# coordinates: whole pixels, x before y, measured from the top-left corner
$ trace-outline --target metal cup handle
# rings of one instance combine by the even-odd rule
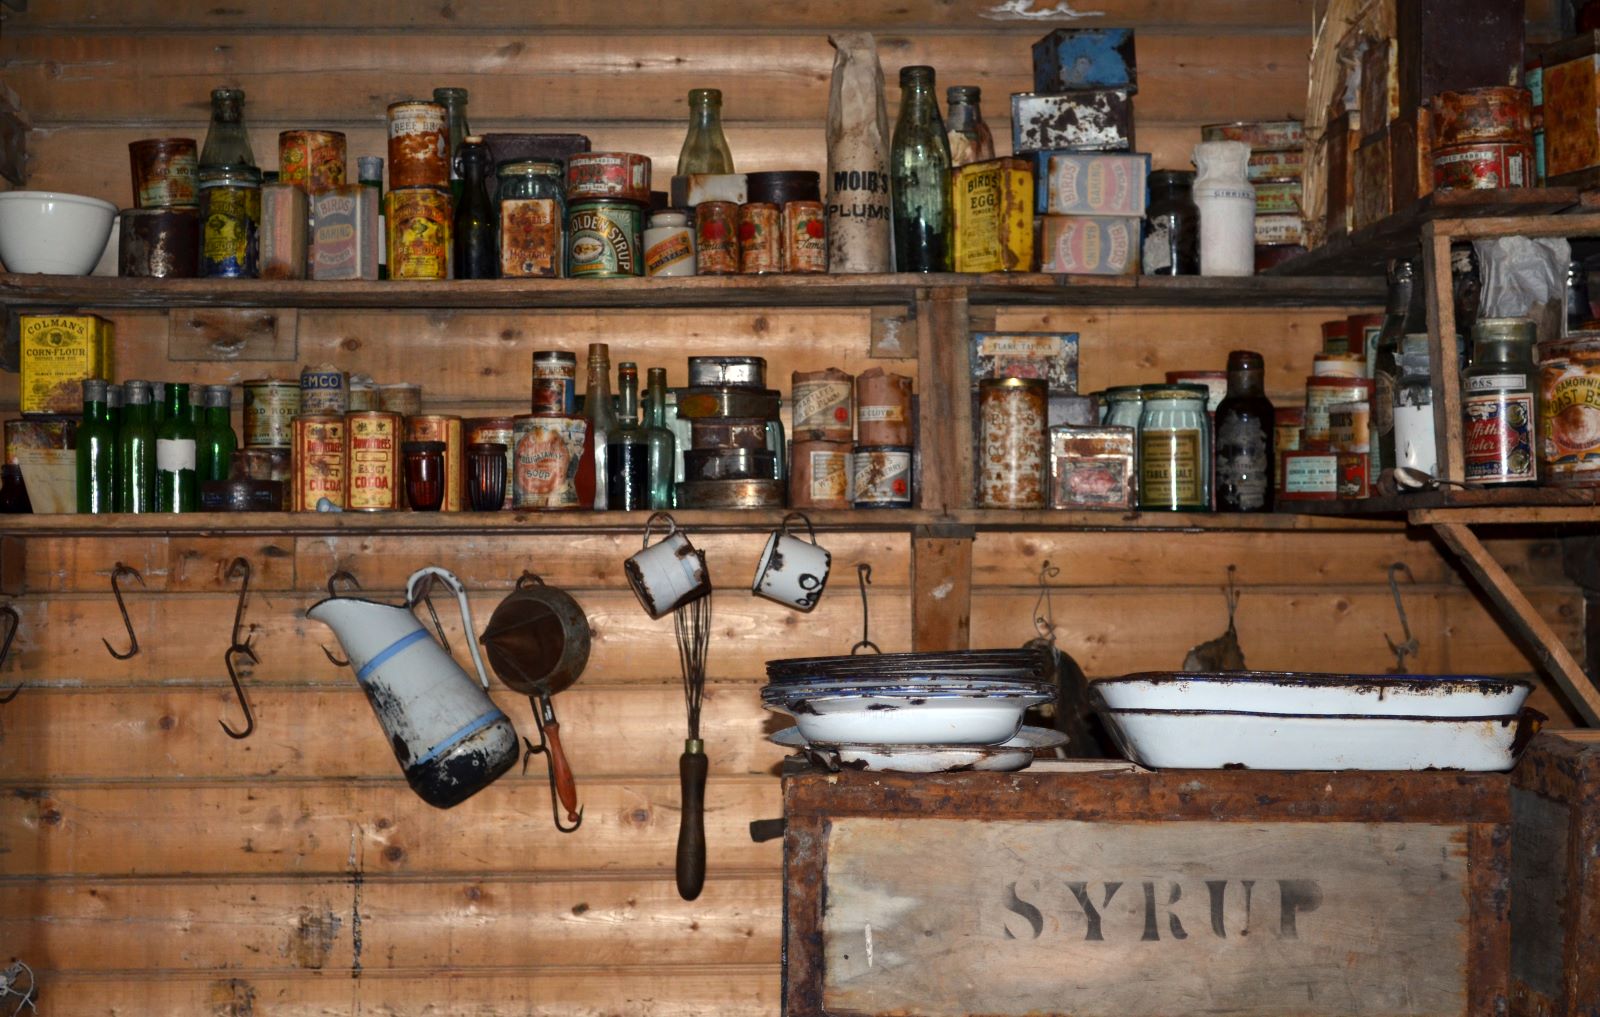
[[[659,511],[652,514],[647,521],[642,543],[642,549],[647,549],[650,545],[649,541],[654,528],[658,520],[663,520],[667,523],[668,529],[662,539],[668,539],[677,532],[677,525],[670,513]]]
[[[803,512],[795,511],[787,514],[784,518],[780,527],[783,534],[788,537],[790,520],[798,519],[804,523],[808,533],[809,541],[813,546],[817,546],[817,541],[812,523]]]
[[[485,667],[479,649],[467,596],[460,580],[449,570],[436,566],[427,566],[413,573],[408,579],[406,589],[406,600],[409,605],[415,602],[418,586],[433,577],[455,591],[465,628],[470,653],[482,686],[486,690],[490,688]]]

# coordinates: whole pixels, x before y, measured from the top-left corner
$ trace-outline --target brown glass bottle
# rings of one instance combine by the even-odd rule
[[[1215,485],[1217,510],[1225,512],[1267,512],[1273,508],[1274,430],[1274,410],[1264,391],[1264,361],[1261,354],[1251,351],[1233,351],[1228,355],[1228,393],[1215,412]]]

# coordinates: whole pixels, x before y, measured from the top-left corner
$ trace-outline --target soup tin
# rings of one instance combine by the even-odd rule
[[[400,489],[402,484],[400,464],[400,446],[402,442],[402,421],[398,414],[380,411],[351,412],[346,415],[346,455],[348,483],[345,508],[352,511],[394,511],[401,507]]]
[[[346,502],[346,423],[343,415],[315,414],[297,416],[293,422],[292,479],[290,497],[292,511],[314,511],[323,497],[341,508]]]
[[[573,278],[627,278],[642,275],[642,236],[646,212],[645,205],[630,201],[610,199],[578,199],[568,206],[568,273]]]
[[[571,510],[580,508],[576,480],[587,434],[588,419],[580,416],[542,416],[524,415],[514,418],[513,451],[514,508],[537,510]]]
[[[449,183],[448,116],[444,105],[433,102],[410,100],[393,103],[388,108],[388,135],[389,187],[394,190],[416,187],[446,188]]]
[[[243,436],[246,447],[279,448],[291,448],[293,439],[293,419],[301,413],[301,389],[299,380],[265,379],[243,381]]]
[[[624,152],[591,152],[572,155],[567,162],[567,198],[573,201],[585,201],[591,199],[616,199],[648,205],[650,201],[651,160],[643,155]]]
[[[143,139],[129,143],[130,162],[135,209],[153,209],[196,205],[198,199],[197,180],[197,147],[194,139],[186,138]]]

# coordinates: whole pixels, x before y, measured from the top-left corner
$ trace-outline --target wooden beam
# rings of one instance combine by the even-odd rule
[[[1424,283],[1427,287],[1427,317],[1430,351],[1429,359],[1437,449],[1437,473],[1441,478],[1459,483],[1464,479],[1460,380],[1453,298],[1453,285],[1450,254],[1451,233],[1433,228],[1438,224],[1429,224],[1424,231]]]
[[[967,457],[958,453],[962,442],[970,441],[971,427],[970,383],[967,371],[968,302],[965,289],[919,289],[916,312],[917,355],[919,362],[919,442],[921,469],[920,508],[940,512],[968,506],[971,499],[971,464]]]
[[[958,526],[919,531],[913,539],[912,571],[913,575],[912,634],[913,649],[917,651],[948,651],[969,649],[972,608],[972,561],[973,537],[970,530],[960,534]]]
[[[1600,693],[1582,667],[1472,530],[1463,523],[1434,523],[1434,531],[1477,581],[1485,594],[1500,611],[1502,620],[1525,645],[1543,669],[1554,678],[1577,711],[1589,726],[1600,726]]]

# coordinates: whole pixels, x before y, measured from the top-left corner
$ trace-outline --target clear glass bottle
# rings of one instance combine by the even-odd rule
[[[677,175],[682,176],[693,174],[730,174],[735,172],[733,159],[721,125],[722,92],[718,89],[692,89],[688,94],[690,115],[688,130],[677,162]]]
[[[1204,385],[1144,385],[1138,440],[1138,505],[1141,511],[1209,511],[1211,507],[1210,474],[1211,459],[1209,425],[1206,408],[1209,391]]]
[[[252,169],[259,173],[242,116],[245,94],[241,88],[218,88],[211,92],[212,111],[210,123],[198,162],[199,169],[222,168],[238,170]]]
[[[981,89],[977,86],[950,86],[947,90],[947,109],[946,132],[952,167],[993,159],[995,155],[992,132],[984,120],[981,110]]]
[[[121,469],[117,482],[116,512],[146,513],[155,511],[155,447],[156,437],[151,382],[137,380],[125,382],[125,404],[122,423],[118,435],[118,463]]]
[[[1529,318],[1480,318],[1473,328],[1473,357],[1463,379],[1463,437],[1464,479],[1469,486],[1533,486],[1538,482],[1537,453],[1539,442],[1535,395],[1539,380],[1533,360],[1536,324]]]
[[[1396,464],[1394,411],[1397,403],[1400,349],[1405,335],[1426,332],[1425,288],[1416,284],[1421,262],[1414,258],[1401,258],[1390,261],[1388,272],[1388,295],[1385,320],[1373,350],[1368,357],[1367,372],[1374,381],[1373,403],[1370,409],[1369,475],[1375,478]]]
[[[619,364],[620,411],[616,427],[609,432],[607,440],[607,507],[611,510],[632,511],[649,507],[650,484],[649,451],[645,430],[639,421],[637,365],[629,361]]]
[[[951,154],[937,104],[934,68],[926,66],[910,66],[900,69],[901,106],[892,137],[890,163],[896,266],[898,272],[945,272],[950,270],[950,230],[952,223],[950,184]]]
[[[191,512],[199,510],[196,428],[188,413],[189,384],[183,383],[169,383],[166,388],[167,411],[165,419],[157,429],[155,442],[156,512]]]
[[[115,428],[111,425],[106,404],[107,383],[102,379],[87,379],[82,382],[83,411],[76,438],[76,511],[81,514],[100,514],[114,512],[115,492],[114,468],[117,439]]]
[[[589,347],[587,379],[584,400],[584,413],[588,421],[584,453],[577,479],[579,502],[584,502],[586,474],[593,479],[588,490],[593,508],[602,512],[608,508],[607,483],[607,444],[610,434],[617,426],[610,393],[609,370],[609,346],[603,343],[591,343]]]
[[[199,482],[226,481],[229,477],[233,455],[238,446],[231,419],[231,387],[227,385],[211,385],[204,389],[204,423],[197,436],[197,471]]]
[[[1274,435],[1275,411],[1264,390],[1264,357],[1254,351],[1231,351],[1228,360],[1228,391],[1215,413],[1215,478],[1217,511],[1227,512],[1267,512],[1273,509]]]
[[[1147,210],[1147,233],[1142,246],[1142,272],[1151,275],[1195,275],[1199,273],[1199,210],[1193,198],[1194,173],[1188,171],[1176,170],[1159,170],[1151,173],[1148,178],[1150,200]]]
[[[493,279],[499,276],[498,217],[488,194],[487,184],[492,168],[492,157],[482,139],[476,136],[469,136],[463,142],[454,164],[460,167],[463,175],[459,183],[459,195],[455,207],[453,227],[453,264],[455,279]]]
[[[462,191],[462,174],[457,163],[457,156],[464,141],[471,133],[467,118],[468,90],[460,87],[442,87],[433,89],[433,100],[446,108],[447,116],[448,148],[446,155],[453,202],[459,202]]]
[[[387,234],[383,195],[383,158],[376,156],[362,156],[357,158],[358,172],[358,182],[363,186],[375,189],[377,198],[378,219],[379,279],[388,278],[387,259]]]
[[[648,373],[648,386],[645,401],[645,433],[648,450],[649,509],[672,509],[674,498],[674,480],[676,464],[676,438],[666,422],[667,384],[665,368],[649,368]]]

